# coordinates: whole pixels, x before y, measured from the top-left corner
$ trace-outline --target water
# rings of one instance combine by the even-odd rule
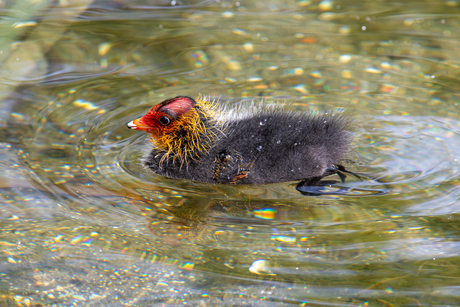
[[[1,1],[0,80],[0,167],[1,171],[0,298],[1,306],[150,306],[154,305],[251,306],[459,306],[459,240],[460,150],[458,34],[460,3],[454,0],[436,2],[286,1],[275,2],[185,1],[165,2],[125,1],[65,1]],[[245,99],[267,104],[285,103],[289,110],[315,112],[324,108],[351,111],[356,118],[354,147],[346,165],[351,171],[367,175],[360,180],[350,175],[345,183],[330,187],[330,191],[347,190],[343,195],[302,196],[291,183],[250,186],[212,185],[163,178],[143,170],[138,161],[147,135],[127,129],[125,125],[158,102],[175,95],[197,96],[201,94],[211,96],[235,106]]]

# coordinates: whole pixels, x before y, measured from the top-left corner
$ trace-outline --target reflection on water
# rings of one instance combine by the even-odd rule
[[[0,121],[1,215],[0,306],[90,305],[101,306],[201,305],[402,306],[458,305],[459,266],[460,122],[458,111],[459,68],[456,31],[459,25],[460,1],[411,3],[336,1],[229,2],[221,1],[124,2],[79,1],[0,3],[1,27],[4,39],[0,40],[1,88]],[[246,99],[268,104],[288,102],[286,107],[294,111],[316,112],[326,107],[351,110],[355,119],[355,145],[345,167],[363,178],[348,176],[346,182],[327,187],[321,196],[303,196],[292,182],[257,186],[214,185],[163,178],[142,169],[139,160],[146,143],[146,135],[127,130],[125,124],[165,98],[177,95],[196,96],[200,93],[220,98],[223,104],[235,105]]]

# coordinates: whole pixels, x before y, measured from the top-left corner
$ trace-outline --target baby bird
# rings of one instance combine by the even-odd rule
[[[221,184],[261,184],[301,180],[300,186],[317,185],[322,177],[338,173],[343,182],[345,169],[337,164],[347,152],[351,141],[351,134],[348,130],[350,119],[346,114],[340,113],[313,115],[302,113],[285,112],[281,109],[272,108],[241,108],[230,110],[202,97],[195,99],[185,96],[179,96],[161,102],[148,111],[147,115],[127,123],[129,128],[148,132],[151,145],[148,152],[141,160],[145,167],[158,174],[167,177]]]

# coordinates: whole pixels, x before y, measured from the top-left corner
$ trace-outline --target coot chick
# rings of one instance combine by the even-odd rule
[[[164,177],[186,179],[203,182],[223,184],[261,184],[301,180],[300,186],[316,185],[322,177],[338,173],[343,182],[345,169],[337,164],[347,152],[351,141],[351,133],[347,130],[350,122],[349,117],[342,113],[326,113],[318,115],[303,113],[286,112],[280,108],[252,107],[229,110],[215,102],[202,97],[195,99],[185,96],[180,96],[163,101],[155,106],[144,116],[128,123],[128,128],[145,131],[149,134],[151,145],[142,159],[143,166]]]

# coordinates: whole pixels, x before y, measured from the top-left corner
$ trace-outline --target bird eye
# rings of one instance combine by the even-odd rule
[[[159,119],[160,124],[163,124],[161,125],[166,126],[170,124],[171,122],[171,120],[166,116],[164,116]]]

